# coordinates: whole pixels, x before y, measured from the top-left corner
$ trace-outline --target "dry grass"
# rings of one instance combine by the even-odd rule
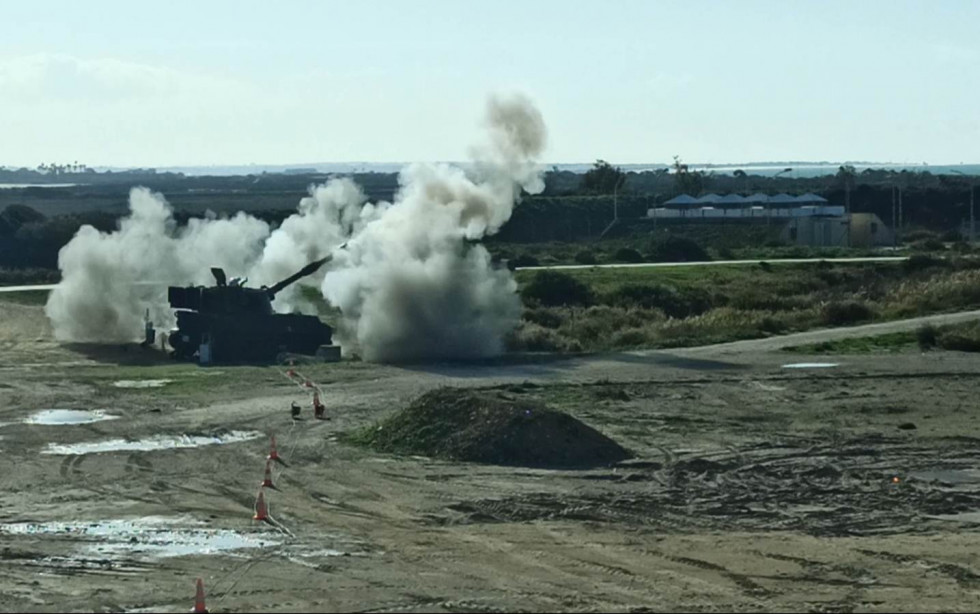
[[[818,264],[777,267],[720,267],[710,270],[677,272],[652,269],[608,270],[596,269],[571,272],[591,289],[597,305],[555,307],[527,306],[522,323],[509,339],[511,349],[529,351],[592,351],[685,346],[723,342],[825,327],[895,319],[980,307],[980,271],[973,261],[950,262],[938,260],[933,264],[912,270],[900,265],[863,264],[841,265]]]

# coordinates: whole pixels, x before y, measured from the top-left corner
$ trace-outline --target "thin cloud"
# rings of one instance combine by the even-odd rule
[[[196,96],[210,97],[219,94],[223,96],[240,95],[248,86],[231,79],[176,70],[168,67],[154,66],[110,58],[98,59],[84,59],[62,54],[37,54],[0,60],[0,94],[8,101],[76,102],[81,101],[115,102],[137,99],[184,98]]]

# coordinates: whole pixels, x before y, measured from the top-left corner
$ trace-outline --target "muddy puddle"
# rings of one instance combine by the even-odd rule
[[[38,411],[24,419],[24,424],[57,426],[85,424],[102,421],[118,419],[120,416],[109,414],[102,410],[53,409],[47,409]]]
[[[782,365],[782,368],[787,369],[799,369],[822,368],[831,368],[839,366],[839,363],[806,362],[802,362],[800,363],[790,363]]]
[[[333,533],[314,537],[311,543],[291,543],[283,534],[263,525],[255,525],[245,530],[210,528],[204,523],[191,517],[150,517],[113,520],[0,524],[0,537],[17,552],[31,552],[30,556],[18,557],[23,565],[37,568],[41,574],[129,574],[146,572],[161,560],[175,557],[208,555],[253,556],[256,551],[273,552],[301,565],[316,568],[327,558],[346,556],[363,556],[367,554],[362,543],[347,536]],[[42,550],[25,550],[26,546]]]
[[[173,379],[145,379],[141,380],[116,380],[112,385],[118,388],[132,389],[155,388],[163,387],[167,384],[172,383]]]
[[[280,541],[278,535],[262,533],[246,533],[225,529],[208,529],[191,520],[156,517],[93,522],[64,522],[0,524],[0,534],[15,536],[49,536],[78,543],[81,552],[90,555],[123,555],[147,558],[161,558],[202,554],[211,554],[253,548],[263,548],[278,545]]]
[[[138,440],[112,439],[107,440],[66,444],[49,443],[41,453],[59,455],[80,455],[104,452],[121,451],[145,452],[158,450],[182,448],[191,448],[212,445],[221,445],[241,442],[263,437],[262,433],[251,431],[231,431],[217,435],[158,435]]]

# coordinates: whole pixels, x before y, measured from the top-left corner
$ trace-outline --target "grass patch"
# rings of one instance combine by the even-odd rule
[[[12,303],[26,305],[42,305],[46,304],[50,291],[46,290],[30,290],[32,291],[12,292],[8,292],[0,293],[0,303]]]
[[[869,354],[902,352],[915,348],[923,350],[942,349],[951,351],[980,352],[980,321],[939,327],[928,325],[921,327],[916,332],[902,332],[866,337],[838,340],[785,348],[784,351],[802,354]]]
[[[917,347],[916,333],[911,332],[900,332],[875,336],[845,339],[785,348],[784,351],[802,354],[869,354],[902,352]]]

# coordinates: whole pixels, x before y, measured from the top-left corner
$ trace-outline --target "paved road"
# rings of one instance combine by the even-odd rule
[[[40,284],[36,285],[3,286],[0,286],[0,292],[14,292],[37,291],[48,291],[53,290],[56,286],[56,284]]]
[[[698,266],[739,265],[750,265],[765,262],[772,264],[812,263],[822,262],[835,263],[886,262],[897,262],[907,260],[906,256],[881,256],[877,257],[818,258],[796,259],[764,259],[742,260],[729,260],[694,262],[642,263],[627,263],[592,265],[563,265],[516,267],[516,270],[569,270],[599,268],[658,268]]]
[[[884,256],[876,257],[833,258],[785,259],[731,260],[698,262],[644,263],[628,263],[593,265],[564,265],[519,267],[515,270],[541,270],[545,269],[560,270],[567,270],[601,268],[658,268],[700,266],[737,265],[746,265],[757,264],[764,261],[771,264],[812,263],[823,262],[836,263],[884,262],[898,262],[908,259],[903,256]],[[55,288],[56,284],[40,284],[36,285],[0,286],[0,292],[49,291]],[[154,282],[142,282],[149,284]]]
[[[58,284],[34,284],[35,285],[0,286],[0,293],[9,293],[35,291],[52,291]],[[149,286],[157,285],[160,286],[170,285],[166,282],[150,281],[140,281],[134,283],[134,285]]]
[[[815,330],[760,339],[747,340],[673,350],[674,353],[692,353],[721,354],[778,350],[789,347],[853,338],[874,336],[891,333],[913,331],[924,325],[942,326],[980,320],[980,310],[938,314],[908,319],[847,327]]]

